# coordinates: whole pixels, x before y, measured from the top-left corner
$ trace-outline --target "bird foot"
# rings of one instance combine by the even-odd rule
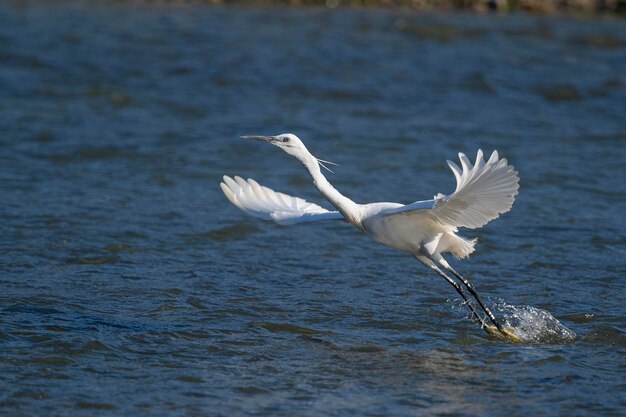
[[[492,336],[505,339],[515,343],[522,343],[522,339],[514,333],[514,328],[509,326],[503,326],[501,331],[496,326],[485,325],[484,328],[486,332]]]

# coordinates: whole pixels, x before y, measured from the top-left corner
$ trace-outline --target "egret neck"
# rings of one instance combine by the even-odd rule
[[[315,186],[322,195],[344,216],[347,221],[362,231],[364,231],[362,223],[362,207],[342,194],[332,186],[326,178],[321,172],[320,165],[315,157],[310,153],[307,155],[299,158],[310,174],[313,180]]]

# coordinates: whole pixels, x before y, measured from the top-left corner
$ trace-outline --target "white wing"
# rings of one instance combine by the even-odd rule
[[[399,214],[404,215],[427,215],[442,223],[455,227],[478,228],[510,210],[519,187],[519,177],[513,167],[509,165],[506,159],[499,159],[497,151],[493,152],[487,162],[484,161],[482,150],[478,150],[474,167],[464,153],[458,153],[462,169],[452,161],[447,161],[457,181],[456,191],[447,196],[441,195],[435,196],[434,207],[427,207],[428,203],[434,200],[418,202],[392,210],[389,215]]]
[[[281,193],[260,185],[253,179],[245,180],[237,176],[233,177],[223,176],[224,182],[220,183],[221,189],[231,203],[250,215],[260,218],[273,220],[279,224],[286,225],[324,220],[343,219],[343,215],[337,211],[329,211],[320,206],[300,198]]]

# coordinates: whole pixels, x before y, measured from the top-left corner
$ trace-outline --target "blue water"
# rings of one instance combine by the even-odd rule
[[[76,2],[0,3],[0,415],[95,415],[441,416],[619,416],[626,410],[626,227],[625,222],[626,106],[626,21],[619,19],[518,15],[420,14],[408,10],[234,7]],[[272,146],[237,139],[242,134],[276,134],[289,131],[298,134],[316,156],[341,164],[328,179],[356,202],[385,201],[411,202],[454,190],[454,178],[444,163],[460,152],[497,149],[520,171],[521,189],[512,211],[482,229],[461,231],[465,237],[478,237],[477,253],[454,267],[471,279],[498,316],[524,331],[526,343],[514,344],[489,337],[471,320],[452,288],[409,256],[378,245],[348,225],[335,223],[282,227],[247,217],[228,203],[217,186],[223,174],[251,177],[274,189],[323,203],[300,164]]]

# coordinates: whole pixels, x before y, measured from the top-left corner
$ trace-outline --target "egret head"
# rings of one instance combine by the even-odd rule
[[[243,139],[250,139],[264,141],[274,145],[280,148],[287,153],[303,161],[306,157],[311,155],[300,139],[295,134],[288,133],[272,136],[242,136]]]

